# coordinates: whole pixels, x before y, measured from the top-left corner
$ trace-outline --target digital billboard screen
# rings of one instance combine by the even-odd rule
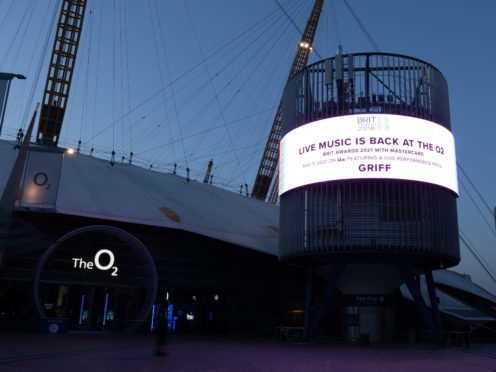
[[[354,179],[394,179],[425,182],[448,188],[458,194],[454,137],[451,132],[439,124],[418,118],[397,115],[368,113],[329,118],[309,123],[292,130],[283,137],[280,144],[279,181],[279,195],[298,187],[320,182]]]

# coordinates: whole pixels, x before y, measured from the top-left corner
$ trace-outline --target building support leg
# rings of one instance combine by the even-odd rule
[[[410,269],[405,267],[397,267],[402,276],[423,318],[426,324],[431,331],[437,342],[439,345],[441,342],[441,335],[436,325],[431,312],[430,313],[425,303],[420,290],[418,288],[415,282],[414,275]]]
[[[332,266],[332,269],[329,277],[327,281],[325,289],[318,306],[310,322],[310,325],[308,333],[308,337],[311,338],[325,311],[340,278],[345,268],[345,264],[337,264]]]
[[[437,328],[439,345],[445,344],[444,343],[440,313],[438,303],[438,299],[436,295],[432,272],[431,270],[425,270],[425,276],[430,299],[431,307],[433,318]]]

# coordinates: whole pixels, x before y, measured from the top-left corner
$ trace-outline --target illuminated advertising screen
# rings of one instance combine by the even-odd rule
[[[448,188],[458,194],[454,137],[449,130],[433,122],[412,117],[384,114],[361,114],[329,118],[307,124],[292,130],[283,137],[280,144],[279,195],[298,187],[320,182],[354,179],[394,179],[425,182]]]

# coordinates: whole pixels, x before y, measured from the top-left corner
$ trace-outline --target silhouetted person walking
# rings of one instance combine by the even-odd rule
[[[168,356],[167,343],[168,332],[167,315],[167,311],[168,307],[167,303],[159,305],[157,320],[156,333],[156,339],[154,347],[154,356]]]

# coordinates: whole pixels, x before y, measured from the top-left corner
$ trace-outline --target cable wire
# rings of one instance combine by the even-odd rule
[[[171,83],[170,85],[173,104],[175,114],[182,146],[183,154],[185,162],[187,168],[189,168],[184,141],[179,113],[177,107],[175,90],[174,89],[174,85]],[[162,38],[163,46],[164,57],[168,78],[170,83],[172,81],[172,77],[168,60],[167,52],[164,42]],[[158,23],[159,27],[160,35],[163,35],[160,18],[158,18]],[[154,3],[158,14],[158,6],[156,1]]]
[[[459,169],[461,170],[465,177],[468,181],[479,197],[491,215],[493,214],[493,212],[491,208],[487,202],[483,197],[476,186],[474,184],[471,180],[471,179],[460,163],[457,161],[456,163]]]
[[[90,11],[89,29],[90,29],[88,40],[88,52],[86,64],[86,69],[84,86],[83,91],[83,104],[81,112],[81,123],[80,127],[79,144],[86,136],[87,123],[88,111],[88,96],[89,84],[90,68],[90,64],[92,45],[92,39],[94,18],[93,17],[94,3],[92,3],[92,7]],[[83,126],[84,128],[84,137],[83,134]]]
[[[115,95],[115,56],[116,52],[115,50],[116,46],[115,37],[115,26],[116,0],[113,0],[113,14],[112,37],[112,151],[114,154],[115,150]]]
[[[131,109],[131,100],[130,87],[129,58],[128,37],[127,6],[125,1],[124,4],[124,18],[125,44],[126,66],[127,87],[127,91],[128,113]],[[132,124],[132,118],[130,113],[128,116],[129,133],[130,145],[130,157],[134,156],[133,155],[133,140],[132,127],[131,122]],[[132,160],[130,158],[130,163]]]
[[[102,22],[103,8],[103,1],[100,2],[99,26],[97,46],[96,66],[95,79],[95,85],[93,105],[92,129],[92,135],[91,139],[94,139],[95,135],[96,114],[97,102],[97,95],[99,91],[98,87],[100,63],[101,40],[102,30],[102,26],[103,20]],[[93,148],[93,146],[90,147]]]
[[[380,49],[373,39],[372,37],[363,24],[360,20],[347,1],[348,0],[343,0],[344,3],[349,10],[352,15],[359,26],[364,33],[365,35],[376,52],[380,52]]]
[[[14,4],[19,3],[15,1],[11,1],[7,10],[4,14],[4,16],[0,22],[0,32],[1,32],[3,27],[8,19],[10,18],[10,14],[12,11]]]
[[[339,26],[337,15],[335,8],[334,0],[331,0],[330,3],[331,4],[330,6],[333,18],[334,19],[335,29],[337,40],[337,45],[341,45],[342,44],[341,40],[341,36]]]
[[[489,228],[493,235],[496,237],[496,232],[490,222],[488,221],[475,201],[465,185],[461,179],[459,179],[459,181],[462,186],[467,193],[467,194],[475,207],[486,224]]]
[[[251,25],[215,50],[210,54],[205,57],[206,62],[223,51],[229,49],[230,46],[238,42],[240,38],[249,33],[255,28],[272,17],[272,15],[279,11],[276,10],[269,13],[264,17],[260,20]],[[156,91],[132,108],[130,112],[126,113],[125,116],[141,108],[146,104],[156,97],[161,93],[163,89],[168,89],[172,85],[177,83],[185,78],[190,75],[190,73],[198,68],[204,64],[201,60],[200,62],[196,63],[176,78],[170,82],[170,84],[163,88],[161,88]],[[93,140],[113,126],[113,122],[103,128],[89,139]]]
[[[151,2],[148,2],[149,16],[150,14],[152,33],[154,42],[156,59],[159,72],[160,81],[161,85],[162,99],[163,104],[161,106],[163,107],[165,115],[165,122],[167,126],[169,137],[172,141],[172,137],[173,139],[171,124],[169,119],[169,115],[167,99],[165,86],[166,86],[159,54],[157,37],[156,36],[155,24]],[[162,32],[160,28],[160,33],[162,45],[162,53],[165,53],[165,44]],[[171,147],[172,159],[175,164],[177,161],[173,144]],[[155,9],[155,14],[158,14],[158,9]],[[156,6],[156,3],[153,4]]]
[[[480,265],[493,281],[494,282],[496,283],[496,275],[494,275],[492,269],[486,264],[485,263],[476,250],[469,242],[468,239],[464,238],[463,235],[465,235],[461,229],[460,228],[460,232],[459,236],[461,240],[469,250],[470,252]]]
[[[39,82],[41,70],[44,64],[46,57],[48,49],[49,41],[51,40],[51,36],[56,23],[56,17],[60,8],[61,0],[59,0],[55,3],[55,7],[53,12],[51,21],[49,29],[45,40],[42,54],[37,67],[34,79],[34,83],[31,90],[28,100],[26,104],[22,121],[22,129],[25,131],[28,124],[28,118],[32,104],[35,92]]]
[[[246,184],[246,178],[240,163],[238,154],[235,148],[231,134],[227,125],[226,120],[218,96],[218,94],[212,81],[211,75],[207,65],[206,64],[206,60],[195,28],[186,1],[182,0],[185,7],[187,15],[195,37],[202,59],[205,70],[207,73],[208,79],[214,93],[219,111],[221,115],[222,121],[224,123],[233,152],[239,167],[239,171],[240,171],[244,181]]]

